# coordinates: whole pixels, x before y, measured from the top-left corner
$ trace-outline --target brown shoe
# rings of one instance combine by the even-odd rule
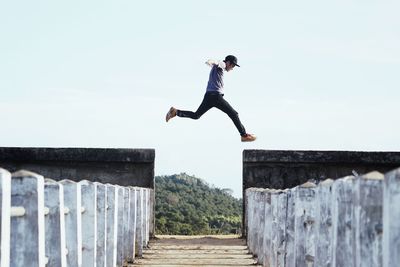
[[[167,122],[172,118],[176,116],[177,112],[177,110],[173,107],[171,107],[166,116],[166,122]]]
[[[251,142],[256,140],[256,136],[252,134],[246,134],[242,136],[241,137],[241,141],[244,142]]]

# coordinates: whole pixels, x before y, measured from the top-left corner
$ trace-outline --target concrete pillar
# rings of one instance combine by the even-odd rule
[[[264,256],[263,253],[264,235],[261,234],[261,229],[264,229],[265,221],[265,190],[261,189],[259,189],[255,191],[255,211],[254,213],[257,219],[256,218],[255,228],[253,232],[254,234],[255,247],[254,250],[258,258],[258,262],[262,264]]]
[[[144,238],[143,227],[143,209],[144,211],[143,204],[143,189],[141,188],[137,188],[137,220],[136,239],[137,254],[140,258],[143,254],[143,242]]]
[[[107,193],[105,185],[97,182],[94,183],[96,190],[96,200],[97,204],[96,213],[96,221],[97,223],[96,228],[97,232],[96,233],[97,238],[96,245],[96,267],[107,267],[106,262],[106,209]]]
[[[130,207],[129,212],[130,210],[129,217],[129,222],[130,220],[128,234],[127,238],[128,242],[128,250],[129,248],[127,259],[128,257],[128,261],[132,261],[134,260],[135,252],[135,246],[136,226],[136,207],[137,203],[136,196],[136,192],[135,188],[131,187],[129,187],[129,205]]]
[[[319,184],[317,188],[316,195],[316,201],[315,205],[316,213],[316,229],[317,233],[316,246],[315,262],[315,266],[328,267],[332,267],[332,245],[333,239],[332,216],[332,189],[334,181],[331,179],[326,179]]]
[[[399,205],[400,201],[400,168],[397,169],[385,174],[383,193],[383,266],[388,267],[397,266],[400,261],[400,209]]]
[[[333,251],[332,258],[332,266],[354,266],[355,261],[354,260],[353,243],[354,237],[353,232],[354,226],[352,221],[353,207],[353,192],[354,176],[347,176],[347,177],[339,179],[334,182],[332,190],[333,192],[333,203],[332,216],[333,240],[332,247]]]
[[[255,229],[255,200],[256,188],[249,188],[246,190],[247,200],[247,207],[246,211],[247,225],[247,241],[249,249],[250,252],[255,253],[255,237],[254,233]]]
[[[287,191],[287,211],[286,222],[285,245],[285,267],[294,267],[296,266],[295,249],[295,214],[296,206],[295,195],[295,191],[296,190],[292,189]]]
[[[150,227],[150,213],[151,215],[150,208],[150,189],[146,188],[145,191],[145,229],[145,242],[144,246],[147,247],[149,241]]]
[[[124,188],[120,186],[117,186],[117,200],[118,204],[117,215],[117,221],[118,225],[117,230],[117,266],[122,266],[124,253],[124,237],[125,239],[124,232],[124,208],[125,210],[124,201]]]
[[[47,266],[56,267],[67,267],[66,254],[65,216],[64,214],[64,192],[62,184],[50,179],[45,179],[44,190],[45,216],[45,253],[47,260],[48,258]]]
[[[0,168],[0,267],[9,267],[10,259],[10,221],[11,199],[11,174],[7,171]]]
[[[278,198],[280,190],[270,190],[271,194],[270,193],[271,203],[271,216],[269,219],[271,222],[271,241],[270,248],[271,252],[270,257],[270,266],[277,266],[277,256],[279,243],[278,239],[278,235],[279,229],[282,226],[278,225],[278,219],[277,221],[279,211]]]
[[[129,197],[130,199],[129,188],[127,187],[123,187],[124,201],[123,220],[123,241],[124,239],[123,248],[123,261],[124,261],[128,260],[129,250],[129,228],[130,224],[131,224],[129,215],[130,213],[130,202]]]
[[[82,216],[82,266],[94,267],[96,262],[97,225],[96,214],[97,204],[96,187],[91,181],[83,180],[78,183],[81,185],[81,196],[82,206],[81,210]]]
[[[285,259],[286,237],[286,229],[287,207],[287,194],[288,190],[279,190],[277,194],[277,198],[276,221],[276,237],[274,246],[276,249],[276,266],[285,266]]]
[[[244,199],[244,204],[246,207],[244,217],[245,223],[244,223],[246,228],[245,231],[246,232],[247,246],[249,247],[249,251],[252,252],[251,248],[251,241],[249,231],[250,233],[251,223],[251,213],[250,211],[252,204],[251,198],[252,196],[251,192],[252,188],[249,188],[245,190]]]
[[[59,182],[63,185],[64,193],[64,200],[65,226],[66,242],[67,254],[67,266],[82,266],[82,232],[81,228],[82,224],[81,209],[81,188],[80,184],[70,180],[63,180]]]
[[[383,193],[383,181],[384,175],[378,172],[372,172],[355,178],[355,184],[353,192],[354,204],[355,207],[353,215],[353,219],[355,226],[354,233],[355,231],[355,267],[382,266],[382,241],[383,223],[382,219],[383,211],[382,207]]]
[[[315,208],[316,185],[308,182],[299,186],[295,190],[296,199],[295,220],[295,250],[296,266],[314,266],[315,250],[315,237],[316,233],[315,224],[316,216],[315,212]]]
[[[149,233],[151,238],[155,237],[155,191],[154,189],[150,189],[150,233]]]
[[[259,230],[263,236],[264,236],[262,250],[263,248],[263,262],[264,266],[272,266],[272,254],[273,252],[271,251],[272,245],[272,208],[271,195],[274,190],[266,189],[264,191],[264,200],[265,198],[264,207],[264,217],[265,219],[264,224],[264,228]]]
[[[12,211],[11,224],[10,248],[11,252],[10,261],[10,266],[20,267],[24,266],[37,267],[41,267],[45,266],[45,242],[44,213],[44,180],[43,176],[27,171],[19,171],[12,174],[11,187],[11,205],[15,212]]]
[[[115,267],[117,263],[117,242],[118,220],[118,203],[117,199],[118,197],[118,193],[117,186],[109,184],[106,184],[106,191],[107,199],[106,210],[107,208],[106,215],[106,228],[107,232],[106,237],[106,267]]]

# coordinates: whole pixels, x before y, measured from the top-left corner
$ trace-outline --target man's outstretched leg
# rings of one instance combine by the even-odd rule
[[[231,119],[239,132],[241,136],[241,141],[244,142],[256,141],[256,136],[252,134],[247,133],[239,118],[238,114],[231,106],[223,97],[222,95],[221,95],[217,102],[216,107],[228,115]]]
[[[200,118],[203,114],[213,107],[213,98],[206,94],[202,102],[198,108],[196,112],[189,111],[179,110],[173,107],[171,107],[166,116],[166,122],[167,122],[172,118],[176,116],[181,117],[195,119],[195,120]]]

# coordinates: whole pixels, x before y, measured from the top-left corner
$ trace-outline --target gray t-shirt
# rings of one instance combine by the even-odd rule
[[[219,65],[213,65],[211,71],[210,70],[209,80],[207,86],[207,92],[219,92],[221,95],[223,92],[223,85],[224,87],[223,80],[223,69],[219,67],[217,66]]]

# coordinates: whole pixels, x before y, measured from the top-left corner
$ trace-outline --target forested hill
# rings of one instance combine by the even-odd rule
[[[188,235],[203,234],[221,234],[240,233],[242,210],[242,201],[233,197],[231,189],[220,189],[209,185],[203,180],[183,173],[182,174],[167,176],[155,176],[156,198],[156,234]]]

